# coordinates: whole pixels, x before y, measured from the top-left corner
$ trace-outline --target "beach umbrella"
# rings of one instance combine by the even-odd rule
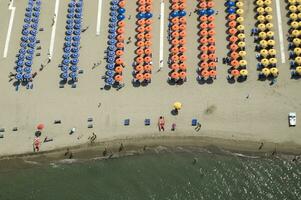
[[[301,53],[301,48],[297,47],[298,48],[294,48],[294,52],[296,55],[300,55]]]
[[[66,65],[62,65],[61,67],[61,71],[66,72],[68,71],[68,66]]]
[[[276,55],[276,50],[274,49],[269,49],[268,51],[269,55],[274,56]]]
[[[296,67],[296,71],[300,76],[301,74],[301,66],[297,66],[299,67]]]
[[[264,18],[268,21],[272,21],[273,18],[272,15],[268,15]]]
[[[269,61],[271,64],[276,64],[277,63],[277,59],[275,58],[270,58]]]
[[[78,69],[79,68],[75,65],[72,65],[70,68],[70,69],[72,72],[76,72]]]
[[[275,77],[277,77],[279,73],[279,70],[276,68],[271,68],[270,70],[271,74]]]
[[[268,50],[264,49],[260,50],[260,55],[264,57],[267,57],[268,55]]]
[[[271,29],[273,28],[273,24],[271,23],[267,23],[266,26],[266,28],[270,30]]]
[[[263,15],[258,15],[257,20],[262,23],[263,22],[265,21],[265,16]]]
[[[125,15],[121,14],[120,13],[117,17],[118,20],[121,21],[125,19]]]
[[[151,72],[153,68],[152,65],[147,64],[147,65],[144,66],[144,70],[147,72]]]
[[[17,67],[16,70],[17,73],[22,73],[23,72],[23,68],[21,67]]]
[[[25,65],[28,67],[31,67],[32,65],[32,61],[28,61],[26,63],[25,61]]]
[[[270,38],[272,38],[274,36],[274,32],[273,31],[269,31],[265,34]]]
[[[211,8],[210,8],[206,10],[206,14],[209,16],[214,14],[216,12]],[[185,13],[186,15],[186,12]]]
[[[236,12],[238,15],[242,15],[244,12],[244,10],[243,9],[240,9],[236,10]]]
[[[232,7],[228,8],[227,7],[226,11],[228,14],[232,14],[236,13],[236,9]]]
[[[202,9],[200,11],[199,9],[197,13],[199,16],[203,16],[206,15],[206,10]]]
[[[240,48],[245,47],[245,42],[239,42],[238,45]]]
[[[152,18],[153,14],[149,12],[146,12],[145,15],[146,20],[147,19]],[[185,10],[184,13],[186,14]],[[181,10],[180,12],[182,12]]]
[[[265,11],[266,13],[270,13],[274,10],[269,6],[266,6],[268,7],[265,7]]]
[[[201,76],[205,78],[208,78],[210,76],[210,72],[206,70],[204,70],[201,72]]]
[[[70,53],[71,52],[71,48],[69,47],[65,47],[64,50],[65,53]]]
[[[175,71],[179,70],[179,64],[175,63],[174,62],[171,66],[171,69]]]
[[[72,72],[69,74],[70,78],[72,78],[73,80],[77,77],[77,73],[76,72]]]
[[[268,59],[265,59],[265,58],[261,60],[262,65],[264,66],[268,66],[270,64]]]
[[[68,77],[68,73],[66,72],[62,73],[60,74],[62,75],[60,75],[62,79],[65,79],[65,81]]]
[[[149,73],[145,73],[143,76],[145,80],[150,80],[151,78],[151,74]]]
[[[299,15],[295,13],[291,13],[289,16],[290,19],[295,21],[296,19],[297,21],[298,16]]]
[[[24,74],[23,73],[23,77],[24,79],[28,79],[32,78],[32,74],[28,73]]]
[[[261,23],[257,25],[257,27],[259,30],[264,31],[266,29],[266,25],[262,23]]]
[[[17,73],[15,77],[17,80],[22,80],[23,78],[23,77],[22,73]]]
[[[271,39],[267,41],[268,45],[273,46],[275,45],[275,40],[271,40]]]
[[[141,81],[145,78],[144,77],[142,73],[137,73],[135,76],[136,79],[140,81]]]
[[[245,60],[240,60],[239,63],[239,65],[243,67],[247,65],[247,61]]]
[[[179,78],[183,80],[187,79],[186,78],[186,72],[182,71],[179,73]]]
[[[293,41],[294,45],[299,46],[301,44],[301,40],[298,38],[294,38]]]
[[[170,78],[177,79],[179,78],[179,73],[177,72],[172,72],[170,76],[172,77]]]
[[[119,75],[116,75],[114,78],[116,82],[121,82],[123,80],[123,76]]]
[[[244,20],[244,18],[242,17],[238,17],[236,20],[237,22],[242,23]]]
[[[64,47],[71,47],[72,43],[68,41],[64,43]]]
[[[258,43],[260,44],[262,48],[266,48],[268,44],[269,43],[265,40],[262,40]]]
[[[260,31],[258,35],[261,39],[265,39],[267,36],[266,32],[262,31],[261,32]]]
[[[231,75],[235,77],[239,76],[240,74],[239,70],[238,70],[235,69],[231,71]]]
[[[294,13],[297,11],[297,7],[295,5],[291,5],[290,7],[289,5],[289,10]]]
[[[243,2],[238,2],[237,1],[236,6],[241,9],[243,6],[244,5]]]
[[[229,14],[227,18],[228,18],[228,20],[232,21],[236,19],[236,14],[234,12],[233,14]]]
[[[182,103],[178,102],[175,102],[173,105],[174,109],[179,110],[182,108]]]
[[[240,26],[237,26],[237,30],[242,31],[246,28],[242,25],[238,25]]]
[[[107,76],[109,77],[113,77],[115,75],[115,71],[111,70],[108,70],[106,73]]]
[[[301,56],[300,58],[299,56],[295,58],[295,62],[299,65],[301,64]]]
[[[232,51],[230,55],[230,58],[236,60],[239,56],[239,55],[236,51]]]
[[[72,59],[70,63],[73,65],[74,65],[78,64],[79,60],[76,58],[77,59]]]
[[[24,62],[22,61],[18,61],[17,64],[18,67],[22,67]]]
[[[239,65],[239,61],[235,60],[232,60],[230,64],[231,64],[232,67],[237,68]]]
[[[110,77],[106,79],[105,78],[105,83],[109,85],[113,85],[114,83],[114,79]]]
[[[243,76],[247,76],[248,74],[248,70],[244,69],[242,70],[240,70],[240,75]]]
[[[298,30],[294,30],[293,29],[292,34],[294,37],[298,37],[300,35],[300,31]]]
[[[32,69],[31,67],[25,67],[24,70],[24,72],[29,73],[31,73]]]

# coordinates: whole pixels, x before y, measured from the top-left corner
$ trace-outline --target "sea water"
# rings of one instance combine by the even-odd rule
[[[244,200],[270,199],[279,200],[301,200],[301,166],[300,161],[294,162],[290,160],[272,157],[246,156],[241,154],[213,153],[206,151],[200,152],[190,151],[170,152],[164,151],[160,153],[155,152],[107,160],[89,159],[84,161],[70,160],[62,160],[41,165],[37,162],[27,162],[31,167],[0,170],[0,200],[103,200],[187,200],[215,199]]]

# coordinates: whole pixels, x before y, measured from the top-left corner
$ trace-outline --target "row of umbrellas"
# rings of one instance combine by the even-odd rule
[[[137,7],[138,14],[137,14],[136,43],[135,43],[137,48],[135,52],[136,53],[134,69],[134,75],[133,82],[145,82],[150,83],[151,81],[152,75],[151,75],[153,67],[152,64],[152,40],[153,36],[151,32],[153,28],[152,26],[153,22],[152,18],[153,16],[152,12],[153,4],[153,0],[139,0],[138,3],[138,9]]]
[[[247,62],[245,59],[246,53],[244,49],[246,44],[245,43],[245,37],[246,37],[244,33],[245,28],[243,24],[244,20],[243,14],[244,12],[244,8],[243,10],[244,3],[240,1],[229,0],[225,5],[227,6],[226,11],[228,12],[227,21],[228,30],[229,38],[228,36],[229,46],[228,44],[230,61],[229,66],[230,64],[231,68],[229,73],[232,78],[236,78],[240,76],[247,76],[248,72],[246,68]]]
[[[171,64],[170,65],[171,71],[169,74],[169,78],[172,79],[177,80],[179,79],[186,80],[186,71],[187,67],[184,62],[188,59],[186,58],[185,53],[187,49],[184,44],[180,44],[180,39],[185,39],[186,35],[187,35],[186,31],[187,21],[186,16],[186,12],[185,10],[187,6],[186,1],[172,1],[171,4],[172,11],[171,11],[169,19],[170,21],[170,34],[172,39],[170,41],[171,46],[170,51]],[[174,15],[174,13],[180,13],[181,11],[184,15]]]
[[[82,22],[81,18],[82,18],[83,3],[82,0],[74,1],[76,0],[71,0],[68,5],[68,9],[67,11],[69,16],[67,16],[66,25],[65,39],[64,48],[64,53],[62,57],[61,72],[60,76],[63,80],[67,80],[69,76],[73,81],[75,81],[78,75],[78,71],[79,67],[77,66],[79,61],[79,53],[81,34]]]
[[[291,28],[290,29],[293,49],[293,51],[289,52],[293,54],[292,58],[290,55],[291,61],[294,64],[290,65],[295,68],[292,69],[292,74],[301,76],[301,47],[300,49],[301,41],[299,37],[300,37],[301,33],[299,29],[301,26],[301,1],[289,1],[289,8],[290,12],[291,12],[289,16],[292,22],[290,24]]]
[[[200,23],[198,27],[200,28],[199,35],[200,37],[199,42],[200,44],[199,49],[201,53],[200,53],[199,57],[201,61],[199,65],[199,75],[200,79],[216,78],[217,73],[216,70],[217,63],[216,62],[217,57],[215,52],[216,50],[215,41],[215,37],[214,37],[216,33],[214,29],[215,27],[215,23],[214,25],[215,18],[212,14],[215,12],[213,8],[215,4],[214,3],[214,2],[210,0],[205,0],[207,1],[202,1],[198,4],[198,8],[200,9],[198,13],[199,15],[199,19]]]
[[[32,1],[34,0],[29,0],[26,8],[23,28],[21,33],[22,33],[19,52],[16,62],[16,66],[15,68],[17,73],[16,74],[15,78],[19,81],[23,80],[27,81],[32,78],[32,67],[34,55],[37,39],[36,37],[38,32],[38,26],[41,6],[41,2],[40,0]]]
[[[270,0],[266,1],[258,0],[256,2],[257,7],[256,10],[258,14],[257,19],[258,22],[257,26],[257,30],[255,34],[259,37],[258,38],[259,44],[257,49],[260,55],[259,59],[260,61],[259,66],[262,66],[263,68],[260,74],[266,76],[272,75],[277,78],[279,72],[275,65],[277,64],[276,53],[277,53],[274,47],[275,45],[274,35],[274,31],[272,30],[274,26],[272,22],[273,16],[272,17],[272,12],[273,10],[271,6],[272,2]],[[273,69],[270,73],[269,71],[265,69]]]
[[[106,85],[112,86],[115,82],[119,84],[123,81],[123,77],[122,73],[124,68],[124,62],[122,58],[121,58],[124,53],[124,46],[125,18],[125,12],[126,14],[125,5],[126,4],[125,0],[111,0],[110,15],[109,31],[107,57],[107,68],[106,77],[105,81]]]

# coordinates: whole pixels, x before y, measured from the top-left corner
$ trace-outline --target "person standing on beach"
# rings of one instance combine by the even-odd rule
[[[164,131],[165,130],[164,125],[165,127],[165,121],[163,116],[160,116],[158,122],[159,131]]]

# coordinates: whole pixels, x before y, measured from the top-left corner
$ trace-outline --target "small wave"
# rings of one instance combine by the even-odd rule
[[[258,156],[250,156],[239,153],[231,153],[232,155],[242,157],[256,159],[261,157]]]
[[[23,160],[23,161],[28,164],[37,165],[41,163],[35,161]]]
[[[50,163],[50,166],[53,168],[58,168],[60,166],[55,163]]]
[[[74,163],[78,161],[77,159],[62,159],[64,160],[59,160],[58,163],[65,164],[70,164]]]

